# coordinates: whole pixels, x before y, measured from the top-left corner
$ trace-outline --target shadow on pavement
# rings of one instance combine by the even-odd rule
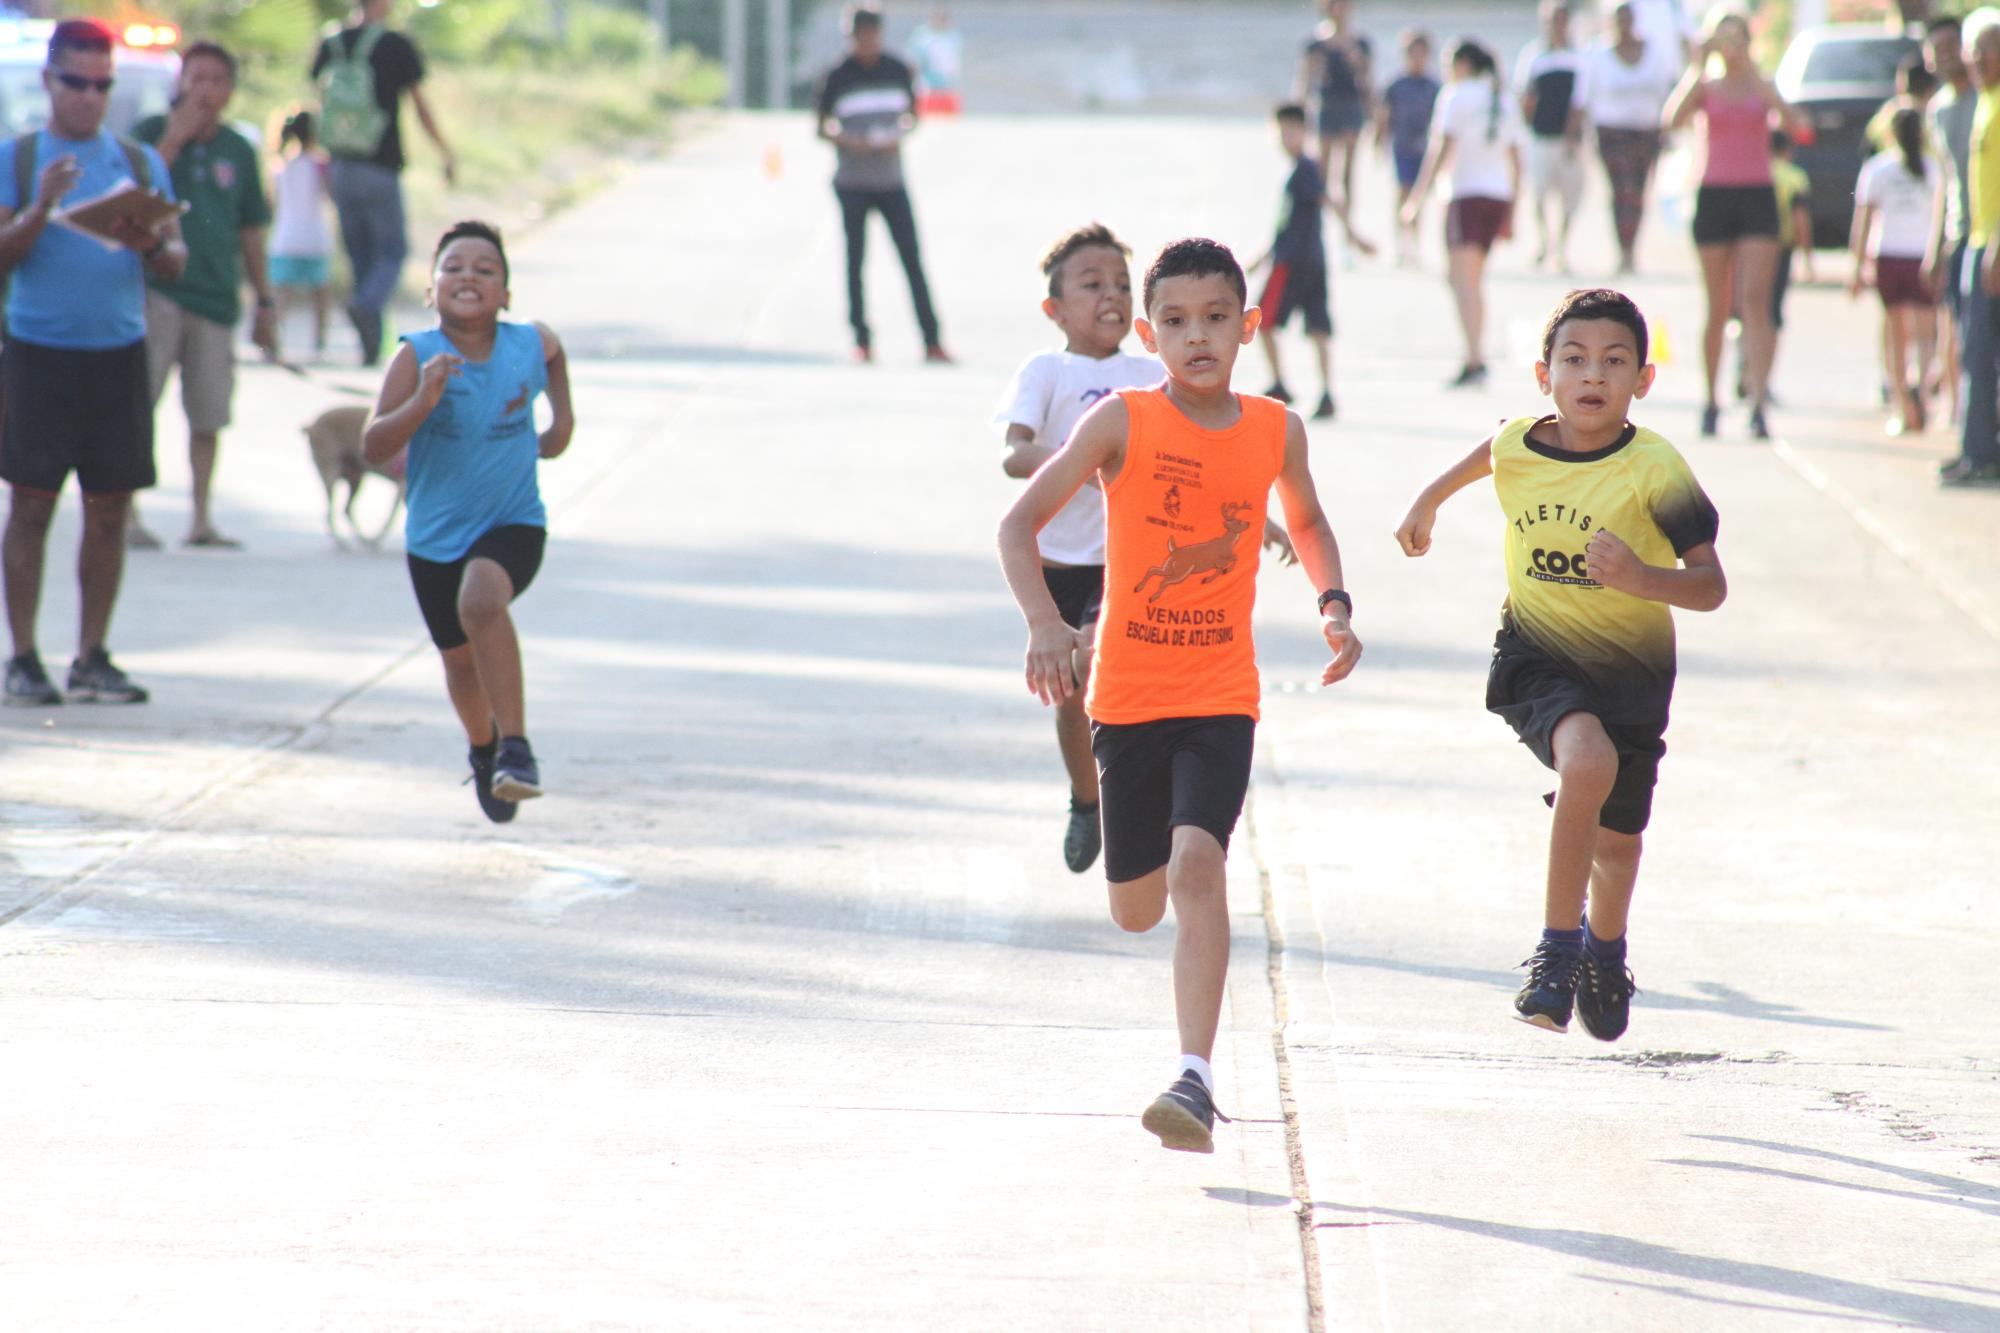
[[[1506,1241],[1577,1258],[1692,1281],[1727,1285],[1776,1296],[1804,1299],[1945,1333],[1973,1333],[1992,1329],[2000,1318],[2000,1307],[1910,1293],[1807,1271],[1695,1253],[1635,1239],[1581,1230],[1533,1227],[1441,1214],[1390,1208],[1361,1208],[1319,1201],[1315,1208],[1398,1218],[1490,1239]]]

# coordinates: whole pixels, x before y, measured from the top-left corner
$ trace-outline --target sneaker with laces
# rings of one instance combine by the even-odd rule
[[[1066,864],[1072,872],[1080,874],[1088,870],[1098,858],[1102,845],[1102,838],[1098,803],[1082,804],[1073,797],[1070,804],[1070,813],[1064,841],[1064,856]]]
[[[1575,996],[1576,1016],[1588,1034],[1599,1041],[1614,1041],[1624,1034],[1628,1025],[1631,999],[1638,989],[1630,970],[1622,958],[1614,962],[1596,960],[1586,948],[1583,955]]]
[[[502,799],[494,794],[492,788],[498,749],[498,736],[484,746],[472,745],[467,752],[472,774],[467,780],[473,785],[480,809],[492,823],[509,823],[519,811],[517,801]]]
[[[1227,1122],[1231,1119],[1217,1109],[1212,1096],[1199,1077],[1188,1070],[1153,1101],[1142,1115],[1142,1126],[1158,1137],[1162,1146],[1170,1150],[1205,1154],[1214,1152],[1212,1130],[1217,1119]]]
[[[66,691],[69,698],[75,702],[135,704],[148,702],[149,693],[113,664],[106,649],[100,646],[84,657],[73,660],[68,673]]]
[[[491,785],[491,794],[502,801],[516,802],[542,796],[538,767],[526,737],[502,737],[498,746]]]
[[[1514,1001],[1515,1016],[1520,1021],[1558,1033],[1566,1033],[1573,1009],[1581,962],[1580,951],[1544,939],[1538,945],[1533,955],[1520,965],[1530,969],[1527,980]]]
[[[49,678],[37,654],[30,652],[14,657],[7,662],[4,701],[7,706],[46,706],[63,704],[65,698]]]

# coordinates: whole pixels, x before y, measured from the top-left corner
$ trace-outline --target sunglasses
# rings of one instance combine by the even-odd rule
[[[56,79],[65,87],[76,92],[94,91],[100,94],[108,94],[114,85],[115,80],[111,78],[94,79],[63,71],[51,71]]]

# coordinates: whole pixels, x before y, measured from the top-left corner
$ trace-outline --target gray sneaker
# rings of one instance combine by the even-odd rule
[[[82,702],[134,704],[148,702],[148,692],[129,678],[123,671],[113,664],[105,648],[99,647],[83,658],[73,660],[67,678],[67,691],[73,701]]]
[[[6,669],[4,703],[8,706],[45,706],[62,704],[65,698],[49,678],[38,656],[31,652],[9,659]]]

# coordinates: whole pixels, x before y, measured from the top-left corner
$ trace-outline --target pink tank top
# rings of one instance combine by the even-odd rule
[[[1701,109],[1705,124],[1706,157],[1701,184],[1726,187],[1768,185],[1772,182],[1769,141],[1769,107],[1761,96],[1724,97],[1711,84],[1703,89]]]

